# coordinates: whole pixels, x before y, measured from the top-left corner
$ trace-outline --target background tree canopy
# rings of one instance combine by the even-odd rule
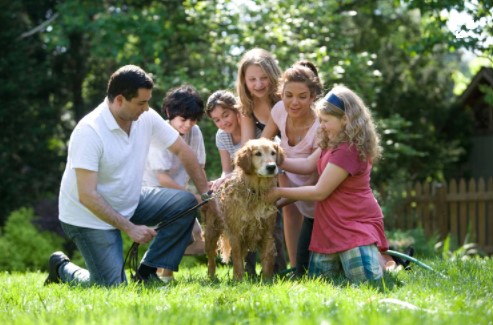
[[[275,55],[282,70],[301,58],[310,59],[319,68],[326,90],[339,82],[356,90],[372,108],[383,137],[384,159],[374,171],[373,180],[381,185],[420,179],[440,179],[451,176],[467,149],[468,124],[466,115],[456,107],[451,74],[462,68],[459,49],[465,48],[487,57],[492,58],[492,48],[485,46],[484,38],[493,36],[492,3],[485,0],[466,4],[462,1],[378,1],[348,0],[332,1],[314,0],[306,3],[295,0],[197,1],[158,1],[21,0],[3,1],[0,16],[0,70],[1,126],[0,168],[1,189],[0,226],[12,210],[44,198],[56,197],[66,157],[66,146],[70,133],[76,122],[104,98],[107,80],[113,71],[123,64],[137,64],[153,74],[156,84],[151,105],[159,109],[164,93],[170,88],[185,83],[193,84],[206,99],[215,89],[234,89],[237,62],[244,51],[257,46],[268,49]],[[215,126],[206,118],[201,124],[205,137],[208,156],[207,171],[211,179],[220,173],[220,164],[214,142]],[[447,12],[453,9],[468,12],[482,27],[461,26],[465,36],[459,38],[446,28]]]

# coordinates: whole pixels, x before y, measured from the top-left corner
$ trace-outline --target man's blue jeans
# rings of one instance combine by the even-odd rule
[[[84,228],[62,223],[62,228],[69,238],[75,242],[85,261],[87,270],[80,268],[70,262],[58,270],[62,281],[84,285],[95,284],[103,286],[111,286],[126,283],[126,276],[122,271],[124,259],[121,234],[119,230],[103,230]],[[180,218],[158,231],[157,235],[152,241],[141,262],[149,267],[164,268],[176,271],[186,248],[191,240],[191,233],[197,213],[196,209]],[[141,192],[140,200],[137,208],[130,220],[135,224],[141,225],[154,226],[173,217],[197,204],[197,200],[192,193],[173,189],[154,187],[144,187]]]

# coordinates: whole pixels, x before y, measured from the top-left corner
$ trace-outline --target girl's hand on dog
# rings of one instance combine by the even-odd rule
[[[209,182],[209,185],[213,192],[217,192],[220,187],[222,183],[233,176],[233,173],[229,173],[213,181]]]

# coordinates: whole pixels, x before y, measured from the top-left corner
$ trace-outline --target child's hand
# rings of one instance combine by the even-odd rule
[[[220,187],[223,182],[233,176],[233,173],[229,173],[224,176],[213,181],[209,182],[210,188],[214,191],[212,192],[216,192]]]

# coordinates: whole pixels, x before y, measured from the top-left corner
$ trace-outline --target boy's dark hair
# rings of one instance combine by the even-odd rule
[[[178,116],[179,116],[185,119],[190,119],[200,121],[204,113],[204,102],[195,88],[190,85],[183,85],[179,87],[171,89],[166,95],[163,101],[162,108],[162,113],[170,120]]]
[[[151,76],[138,66],[132,65],[127,65],[120,68],[112,74],[109,80],[107,88],[107,96],[109,101],[112,103],[116,96],[122,95],[129,101],[138,95],[138,90],[142,88],[147,89],[153,89],[154,84]]]

